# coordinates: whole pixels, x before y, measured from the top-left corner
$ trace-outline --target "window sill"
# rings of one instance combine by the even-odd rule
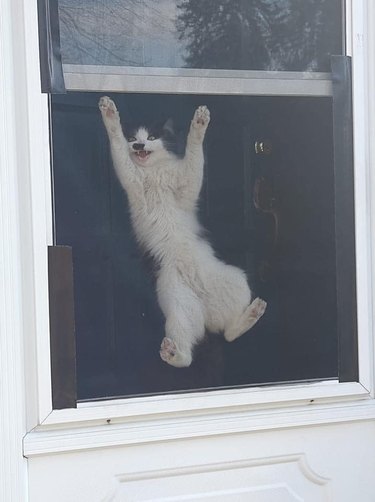
[[[24,442],[24,456],[29,457],[53,453],[66,452],[125,445],[257,431],[374,419],[375,415],[375,401],[369,397],[368,391],[358,383],[339,383],[335,381],[279,387],[233,390],[184,395],[159,396],[124,400],[80,404],[77,409],[53,411],[42,424],[26,435]]]

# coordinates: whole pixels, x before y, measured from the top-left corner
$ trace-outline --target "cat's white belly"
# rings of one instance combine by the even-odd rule
[[[229,318],[241,313],[251,301],[251,295],[244,272],[217,259],[211,246],[206,240],[200,237],[201,228],[194,212],[185,211],[177,206],[170,198],[163,203],[160,199],[153,197],[152,201],[147,201],[132,211],[132,219],[134,228],[138,241],[153,257],[159,265],[158,280],[158,297],[159,303],[166,317],[176,308],[174,299],[180,299],[181,303],[186,298],[193,295],[199,303],[206,327],[210,331],[216,332],[224,330]]]
[[[201,240],[199,236],[201,228],[194,213],[186,212],[175,206],[166,203],[158,206],[150,210],[149,207],[142,207],[135,211],[132,211],[132,221],[134,230],[139,243],[160,263],[181,262],[181,256],[190,253],[197,254],[199,246]],[[205,242],[205,253],[213,253],[210,246]],[[199,256],[204,249],[200,249]]]
[[[133,224],[139,241],[160,265],[158,276],[158,293],[159,303],[166,317],[174,307],[173,298],[180,298],[183,303],[185,296],[193,293],[200,303],[206,326],[211,331],[223,331],[229,317],[233,318],[233,312],[241,312],[250,302],[250,292],[244,272],[237,268],[226,264],[216,258],[210,244],[200,236],[200,226],[194,214],[190,214],[175,208],[173,212],[164,208],[156,214],[149,214],[141,213],[134,215]]]

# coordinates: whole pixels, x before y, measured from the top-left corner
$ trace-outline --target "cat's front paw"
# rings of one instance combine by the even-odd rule
[[[207,127],[210,121],[210,114],[209,110],[206,105],[201,105],[196,109],[192,122],[192,126],[196,128],[205,130]]]
[[[99,101],[98,105],[101,112],[104,124],[110,137],[117,136],[121,133],[120,116],[118,112],[115,104],[112,99],[107,96],[102,96]]]
[[[115,103],[108,96],[104,96],[100,98],[98,105],[101,112],[104,115],[108,118],[115,116],[118,112]]]
[[[98,105],[102,115],[103,121],[106,127],[109,134],[117,133],[121,130],[119,114],[115,104],[108,96],[104,96],[100,98]]]

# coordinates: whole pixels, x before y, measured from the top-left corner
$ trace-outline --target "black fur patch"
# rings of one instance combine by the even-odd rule
[[[184,152],[186,140],[181,137],[181,134],[176,134],[172,129],[168,120],[168,126],[166,126],[167,122],[163,121],[164,122],[143,123],[145,122],[136,122],[129,124],[123,126],[124,135],[128,139],[136,136],[137,131],[141,128],[147,129],[149,136],[153,136],[157,139],[161,139],[166,150],[180,157],[184,156]]]

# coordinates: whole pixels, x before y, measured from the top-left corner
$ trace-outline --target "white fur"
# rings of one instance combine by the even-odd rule
[[[183,159],[179,159],[164,148],[161,140],[149,141],[146,129],[139,129],[136,140],[145,144],[145,150],[152,152],[144,159],[139,158],[132,149],[133,142],[128,143],[123,135],[118,112],[114,103],[107,97],[101,97],[99,107],[108,133],[113,161],[118,177],[128,196],[133,227],[138,241],[153,257],[158,264],[157,291],[158,301],[166,319],[165,334],[160,351],[161,359],[176,367],[185,367],[191,365],[193,348],[204,336],[205,330],[215,333],[223,332],[226,340],[233,341],[253,326],[265,311],[266,303],[257,297],[250,305],[251,295],[245,273],[238,268],[224,263],[216,258],[210,244],[200,236],[200,226],[197,219],[196,208],[203,177],[203,141],[210,117],[207,107],[201,106],[195,112],[187,139],[186,153]]]

